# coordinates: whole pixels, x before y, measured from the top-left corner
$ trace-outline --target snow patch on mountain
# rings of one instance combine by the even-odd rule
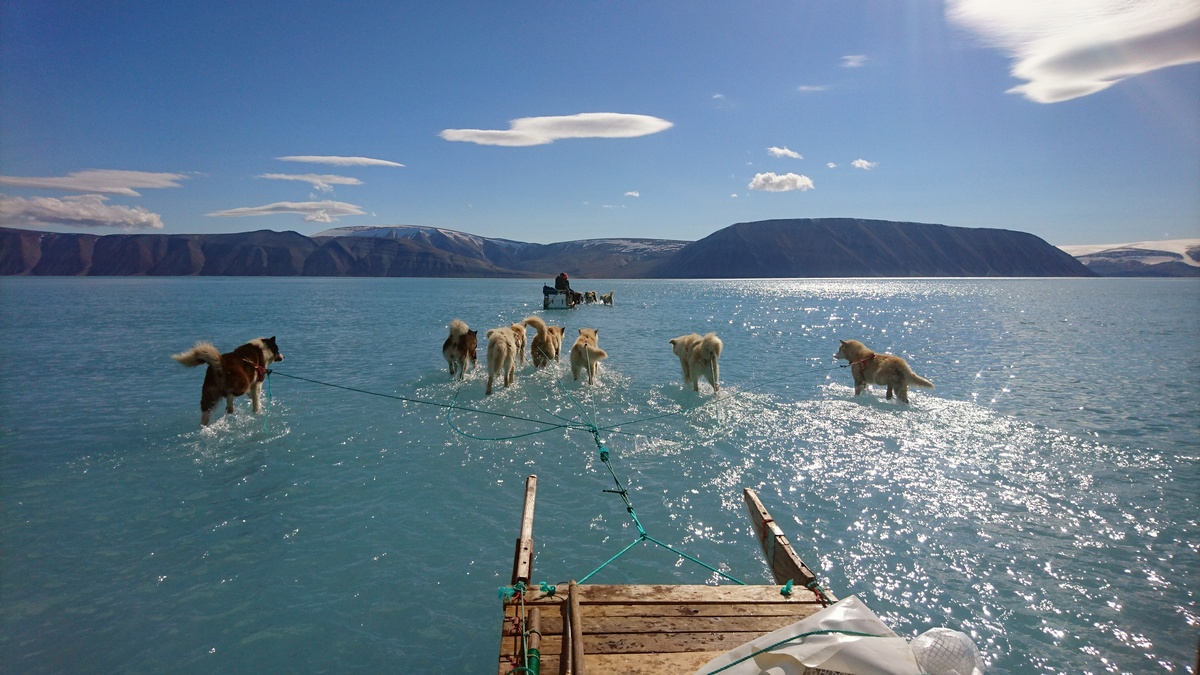
[[[1059,246],[1061,250],[1086,263],[1100,259],[1109,259],[1127,261],[1135,260],[1145,265],[1154,265],[1169,262],[1179,262],[1195,267],[1200,267],[1200,239],[1179,239],[1118,244]]]

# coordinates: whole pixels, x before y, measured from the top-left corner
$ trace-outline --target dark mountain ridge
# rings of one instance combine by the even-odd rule
[[[310,237],[294,232],[259,231],[231,234],[135,234],[107,235],[48,233],[0,227],[0,275],[71,276],[249,276],[542,277],[564,271],[579,278],[758,278],[825,277],[1095,276],[1086,266],[1036,236],[1016,231],[854,219],[793,219],[734,224],[696,242],[647,239],[597,239],[541,244],[489,238],[438,228],[408,226],[336,229]]]

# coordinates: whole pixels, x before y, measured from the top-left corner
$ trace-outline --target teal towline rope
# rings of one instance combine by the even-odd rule
[[[281,376],[338,389],[401,401],[470,412],[533,423],[558,428],[587,428],[580,425],[566,425],[508,414],[451,404],[377,392],[325,382],[313,379],[282,373],[276,373]]]
[[[739,585],[746,585],[746,583],[730,575],[707,564],[702,561],[650,536],[644,528],[637,515],[629,496],[628,491],[621,482],[610,462],[610,452],[600,439],[599,429],[593,425],[591,431],[595,443],[600,451],[600,459],[609,471],[618,489],[603,490],[606,492],[618,494],[624,502],[628,513],[639,532],[639,536],[622,550],[581,579],[578,583],[584,583],[593,576],[626,553],[638,544],[647,541],[670,551]]]

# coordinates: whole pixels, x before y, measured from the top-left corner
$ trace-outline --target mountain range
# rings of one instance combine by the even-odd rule
[[[106,235],[54,233],[0,227],[0,275],[322,276],[525,277],[547,277],[565,271],[575,278],[692,278],[1093,276],[1097,274],[1075,258],[1032,234],[1009,230],[842,218],[774,220],[733,224],[695,242],[652,239],[593,239],[541,244],[485,237],[446,229],[416,226],[347,227],[328,230],[309,237],[293,232],[260,231],[230,234],[134,234]]]
[[[1200,239],[1179,239],[1110,245],[1080,246],[1066,246],[1060,247],[1101,276],[1200,277]]]

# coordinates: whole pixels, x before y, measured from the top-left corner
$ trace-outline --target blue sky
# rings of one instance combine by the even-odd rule
[[[520,3],[455,2],[75,2],[0,0],[0,225],[57,231],[181,233],[293,230],[307,235],[338,226],[411,224],[540,243],[609,236],[696,240],[733,223],[776,218],[857,217],[1029,231],[1059,246],[1200,237],[1200,5],[1194,1],[1040,0]]]

